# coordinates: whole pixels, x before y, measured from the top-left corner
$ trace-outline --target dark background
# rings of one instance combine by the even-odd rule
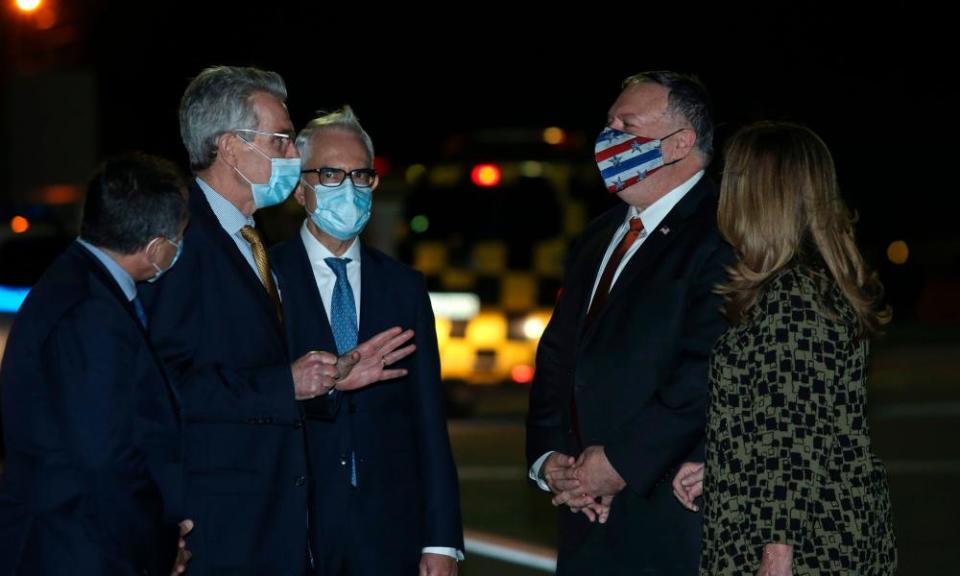
[[[889,471],[901,558],[899,574],[942,574],[956,572],[960,419],[960,231],[955,214],[957,148],[956,19],[922,2],[862,3],[817,2],[725,3],[709,9],[694,3],[667,3],[479,4],[390,5],[275,2],[241,3],[107,0],[47,0],[39,12],[25,17],[6,0],[0,6],[0,284],[29,286],[75,230],[80,188],[97,161],[115,152],[136,148],[187,164],[178,133],[177,107],[188,80],[208,65],[253,65],[277,71],[287,80],[291,118],[299,128],[319,110],[351,104],[376,143],[378,155],[399,173],[409,164],[434,162],[451,152],[447,144],[480,130],[561,128],[590,140],[600,131],[623,78],[642,70],[669,69],[697,73],[714,96],[719,149],[724,138],[743,123],[761,118],[806,123],[821,135],[834,153],[844,197],[861,218],[857,230],[866,257],[879,271],[894,309],[894,323],[875,347],[870,381],[872,438]],[[450,422],[467,527],[553,547],[553,513],[547,501],[524,484],[523,440],[526,388],[496,387],[480,393],[475,419]],[[431,204],[432,218],[452,221],[501,209],[506,233],[517,234],[521,217],[512,198],[462,189],[459,197]],[[487,568],[475,554],[464,566],[465,574],[528,574],[502,565]],[[894,240],[906,241],[911,255],[904,265],[893,265],[885,255]],[[21,244],[9,225],[20,214],[34,223]],[[581,194],[597,197],[592,216],[607,199],[597,178]],[[557,210],[533,209],[530,227],[554,221]],[[589,163],[591,149],[571,150]],[[0,330],[12,318],[0,314]],[[405,209],[420,210],[412,198]]]
[[[558,126],[591,136],[600,130],[623,77],[647,69],[673,69],[697,74],[714,94],[719,144],[735,128],[753,119],[787,119],[807,124],[820,133],[834,152],[845,197],[861,217],[858,229],[867,258],[883,273],[892,301],[905,316],[960,323],[960,307],[948,296],[960,277],[960,253],[951,197],[956,189],[951,170],[955,158],[952,30],[948,18],[916,3],[900,2],[843,12],[839,2],[705,8],[685,3],[656,9],[644,4],[574,4],[568,8],[483,4],[390,7],[356,4],[350,12],[319,3],[140,2],[48,0],[38,13],[24,17],[7,1],[3,9],[3,121],[0,125],[6,168],[0,182],[0,217],[24,210],[33,187],[61,183],[81,184],[96,160],[133,147],[186,163],[177,128],[177,104],[186,84],[200,69],[213,64],[255,65],[280,72],[288,82],[290,115],[300,127],[317,111],[351,104],[375,140],[378,154],[395,167],[436,158],[450,135],[488,128]],[[886,248],[894,240],[906,240],[912,253],[906,265],[894,266],[885,259]]]

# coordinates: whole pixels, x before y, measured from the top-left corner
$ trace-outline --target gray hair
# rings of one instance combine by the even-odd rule
[[[704,163],[708,164],[713,155],[714,126],[711,100],[705,87],[696,76],[669,71],[651,71],[632,75],[623,81],[622,88],[644,83],[652,83],[660,85],[668,90],[668,110],[672,113],[677,114],[688,121],[695,131],[697,138],[696,146],[704,159]]]
[[[234,129],[256,129],[260,123],[250,97],[259,92],[270,94],[282,102],[286,101],[287,93],[285,84],[280,74],[251,67],[215,66],[204,70],[190,82],[182,97],[179,113],[181,138],[188,153],[191,169],[195,171],[209,168],[216,160],[219,137]]]
[[[356,134],[364,144],[367,150],[371,165],[374,159],[374,148],[371,138],[362,127],[352,109],[348,104],[342,108],[330,113],[320,112],[321,115],[310,121],[299,133],[296,139],[296,145],[301,158],[309,158],[311,151],[311,141],[314,134],[320,131],[335,130],[344,130]]]

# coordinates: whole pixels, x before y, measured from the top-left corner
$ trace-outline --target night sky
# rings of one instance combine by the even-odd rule
[[[302,126],[316,111],[351,104],[377,145],[378,153],[397,164],[434,159],[448,135],[484,128],[557,126],[597,134],[624,77],[642,70],[671,69],[698,74],[712,93],[720,140],[748,120],[765,119],[793,120],[811,126],[834,151],[844,195],[862,217],[858,229],[867,249],[879,259],[890,240],[906,239],[914,250],[925,245],[955,246],[927,272],[938,277],[960,278],[951,194],[957,189],[950,170],[956,159],[954,78],[956,33],[947,17],[921,9],[919,3],[893,2],[891,7],[839,13],[840,3],[770,3],[766,6],[702,10],[691,3],[630,4],[578,3],[565,10],[474,3],[377,9],[370,3],[352,3],[354,11],[332,10],[326,3],[263,3],[260,8],[239,7],[239,3],[90,1],[83,3],[60,0],[61,25],[69,25],[76,36],[34,68],[42,70],[87,69],[95,72],[99,156],[135,147],[186,164],[177,129],[177,105],[189,78],[210,64],[254,65],[278,71],[288,81],[288,105],[295,125]],[[23,74],[23,65],[13,63],[8,40],[2,77]],[[19,22],[5,14],[4,34]],[[20,43],[38,41],[21,29]]]

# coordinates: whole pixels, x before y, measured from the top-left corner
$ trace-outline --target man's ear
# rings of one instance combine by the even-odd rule
[[[696,145],[697,138],[696,133],[692,128],[685,128],[665,141],[670,144],[673,149],[673,155],[675,159],[684,158],[692,152]]]
[[[217,156],[223,160],[229,166],[236,167],[238,161],[239,147],[241,144],[237,141],[241,138],[233,133],[226,133],[219,136],[217,144]]]
[[[163,244],[164,240],[162,237],[158,236],[150,240],[140,251],[145,259],[147,264],[159,263],[161,259],[160,250]]]

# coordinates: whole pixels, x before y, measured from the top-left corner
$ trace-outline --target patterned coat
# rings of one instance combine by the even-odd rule
[[[821,290],[823,274],[796,265],[778,274],[764,289],[742,323],[728,331],[714,347],[711,370],[712,397],[708,423],[704,502],[705,520],[701,575],[756,574],[766,542],[790,543],[794,549],[795,576],[836,574],[885,575],[895,573],[896,555],[886,475],[882,464],[871,452],[865,412],[868,340],[855,337],[856,316],[833,281]]]

